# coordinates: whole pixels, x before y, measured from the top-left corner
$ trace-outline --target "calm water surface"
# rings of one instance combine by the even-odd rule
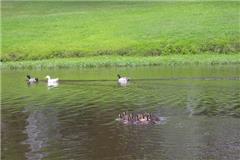
[[[117,68],[110,68],[63,70],[28,70],[2,71],[2,121],[1,125],[2,131],[2,159],[7,160],[80,160],[130,160],[134,159],[145,160],[188,160],[192,159],[231,160],[240,159],[240,65],[235,66],[159,67]],[[117,115],[124,111],[137,112],[150,112],[165,118],[164,123],[156,125],[125,125],[116,121]],[[121,87],[116,83],[117,73],[132,77],[129,86]],[[47,74],[61,79],[58,87],[49,88],[44,78]],[[28,73],[40,78],[40,82],[36,85],[27,85],[24,78]]]

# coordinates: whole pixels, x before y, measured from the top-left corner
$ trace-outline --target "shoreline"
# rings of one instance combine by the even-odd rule
[[[0,69],[39,69],[76,68],[83,68],[106,67],[126,67],[149,66],[157,66],[164,65],[171,66],[178,65],[176,66],[191,65],[229,65],[240,64],[240,54],[212,54],[207,54],[183,55],[173,55],[153,56],[149,57],[131,56],[97,56],[91,57],[71,58],[51,59],[31,61],[17,61],[1,62]]]

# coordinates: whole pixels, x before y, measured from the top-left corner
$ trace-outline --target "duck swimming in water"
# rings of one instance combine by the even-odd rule
[[[127,77],[121,77],[118,73],[117,78],[118,76],[118,83],[122,85],[126,85],[128,83],[130,79]]]
[[[53,79],[52,80],[48,74],[45,78],[49,79],[48,80],[48,83],[56,83],[60,80],[57,78]]]
[[[52,80],[48,74],[45,78],[49,79],[48,80],[47,83],[48,81],[48,87],[56,87],[58,86],[58,83],[59,79],[57,78],[53,79]],[[49,89],[50,89],[51,88],[49,88]]]
[[[31,77],[30,75],[25,76],[28,78],[27,81],[29,83],[37,83],[38,82],[38,78]]]

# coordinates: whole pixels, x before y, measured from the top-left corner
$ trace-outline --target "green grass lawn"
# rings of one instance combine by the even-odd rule
[[[17,2],[8,2],[6,1],[2,3],[2,49],[1,58],[3,61],[24,60],[33,60],[53,58],[74,57],[106,55],[149,56],[175,54],[197,54],[206,52],[217,53],[240,53],[240,45],[239,41],[240,37],[240,11],[239,13],[240,2]]]
[[[231,65],[235,64],[240,65],[240,54],[220,54],[217,56],[212,54],[180,55],[172,54],[174,55],[154,56],[143,57],[141,56],[96,56],[91,57],[73,58],[68,58],[41,60],[27,61],[9,62],[1,63],[0,68],[7,69],[36,69],[57,68],[75,68],[98,67],[126,67],[145,66],[168,65],[177,65],[175,66],[184,65]]]

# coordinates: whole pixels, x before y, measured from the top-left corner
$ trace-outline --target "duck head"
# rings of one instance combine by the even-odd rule
[[[120,74],[117,74],[117,76],[120,80],[121,77]]]
[[[25,76],[29,79],[31,79],[31,76],[29,75]]]
[[[50,79],[50,76],[48,75],[44,78]]]

